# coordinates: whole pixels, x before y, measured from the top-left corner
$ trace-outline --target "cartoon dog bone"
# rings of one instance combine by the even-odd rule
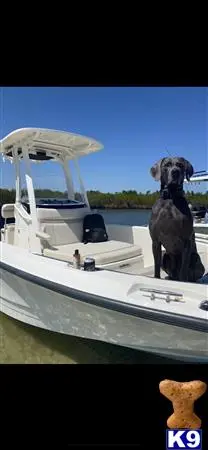
[[[160,392],[167,398],[172,402],[173,406],[174,413],[168,418],[167,423],[168,428],[182,429],[197,429],[201,427],[201,420],[194,412],[194,402],[200,397],[204,394],[207,388],[207,384],[199,380],[192,381],[188,382],[178,382],[171,380],[167,380],[160,381],[159,388]]]

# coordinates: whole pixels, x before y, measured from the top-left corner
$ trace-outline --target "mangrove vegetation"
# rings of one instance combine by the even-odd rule
[[[159,191],[153,192],[148,191],[144,192],[138,192],[135,190],[131,190],[119,192],[111,193],[104,193],[97,191],[89,190],[87,193],[89,201],[91,207],[95,209],[150,209],[156,200],[159,196]],[[187,200],[193,205],[208,205],[208,191],[204,193],[190,191],[186,191],[186,196]],[[35,191],[36,198],[66,198],[67,196],[66,192],[62,192],[53,190],[45,189]],[[15,200],[15,191],[6,189],[0,189],[0,204],[9,203],[13,203]],[[80,194],[77,193],[75,198],[80,201]]]

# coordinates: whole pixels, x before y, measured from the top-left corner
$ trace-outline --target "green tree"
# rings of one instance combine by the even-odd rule
[[[148,191],[144,193],[133,190],[111,193],[103,193],[99,191],[95,190],[96,191],[91,190],[87,192],[90,205],[93,208],[125,209],[129,208],[134,209],[151,209],[156,200],[159,196],[159,191],[154,192]],[[192,205],[196,205],[200,204],[204,205],[208,205],[208,191],[205,193],[194,193],[193,191],[189,191],[185,194],[187,199]],[[40,197],[59,198],[67,197],[67,193],[53,190],[45,189],[39,189],[35,191],[36,198]],[[0,189],[0,204],[9,203],[13,203],[15,200],[15,191],[6,189]],[[75,193],[75,197],[77,200],[81,200],[81,197],[79,193]]]

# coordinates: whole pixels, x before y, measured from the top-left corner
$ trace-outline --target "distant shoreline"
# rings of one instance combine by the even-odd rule
[[[134,210],[140,211],[147,210],[151,211],[153,205],[159,197],[160,193],[159,191],[151,192],[152,191],[138,192],[136,190],[132,190],[110,193],[103,193],[99,191],[93,191],[91,190],[86,192],[91,209],[116,211],[123,210]],[[193,205],[208,205],[208,191],[204,193],[196,193],[192,191],[186,191],[186,200]],[[67,193],[49,189],[35,189],[36,198],[67,198]],[[9,203],[14,203],[15,199],[15,189],[9,190],[0,188],[0,204]],[[79,192],[75,192],[75,200],[80,201],[84,201]],[[27,191],[22,189],[22,195],[26,195]]]

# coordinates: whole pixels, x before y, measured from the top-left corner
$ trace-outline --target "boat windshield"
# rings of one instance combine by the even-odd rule
[[[80,192],[80,187],[72,166],[70,170],[73,180],[73,187],[74,193],[68,198],[67,184],[62,166],[56,162],[52,161],[46,161],[39,164],[35,163],[30,164],[36,201],[36,205],[42,206],[45,205],[51,205],[51,207],[62,206],[62,207],[72,205],[85,204],[85,200]],[[24,161],[22,160],[20,164],[21,188],[21,203],[29,203],[25,174],[25,170]]]

